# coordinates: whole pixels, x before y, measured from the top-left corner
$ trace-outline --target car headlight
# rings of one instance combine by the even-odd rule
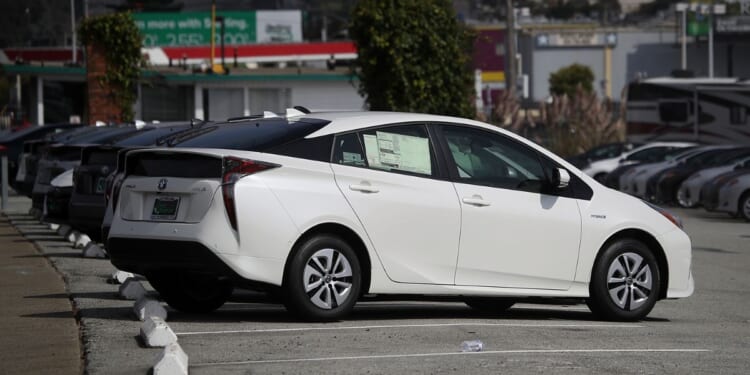
[[[678,228],[683,229],[683,223],[680,217],[670,211],[658,206],[646,201],[642,201],[646,204],[653,209],[661,214],[670,221],[678,227]]]

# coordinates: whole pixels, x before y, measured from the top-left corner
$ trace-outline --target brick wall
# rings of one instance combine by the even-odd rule
[[[88,123],[93,124],[97,121],[102,121],[106,123],[115,122],[121,122],[121,111],[116,103],[109,87],[102,84],[100,78],[104,76],[107,68],[106,60],[103,47],[97,46],[87,46],[87,59],[86,63],[87,69],[86,77],[87,83],[88,113]]]

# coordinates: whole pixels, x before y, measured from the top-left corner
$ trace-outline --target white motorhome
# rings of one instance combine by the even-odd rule
[[[628,140],[640,142],[659,141],[688,141],[717,144],[726,143],[750,143],[750,81],[733,78],[680,78],[664,77],[634,81],[628,87],[626,112]]]

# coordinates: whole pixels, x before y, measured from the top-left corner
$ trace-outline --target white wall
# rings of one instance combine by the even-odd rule
[[[364,108],[364,98],[359,95],[353,82],[345,81],[302,81],[294,82],[292,86],[292,105],[300,105],[313,110],[360,110]]]

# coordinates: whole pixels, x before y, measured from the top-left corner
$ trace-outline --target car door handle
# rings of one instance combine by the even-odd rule
[[[479,207],[483,207],[488,206],[492,203],[481,198],[481,196],[475,195],[476,196],[462,198],[463,203]]]
[[[379,189],[375,187],[372,186],[368,183],[362,182],[364,183],[358,184],[349,185],[350,190],[357,191],[365,193],[378,193]]]

